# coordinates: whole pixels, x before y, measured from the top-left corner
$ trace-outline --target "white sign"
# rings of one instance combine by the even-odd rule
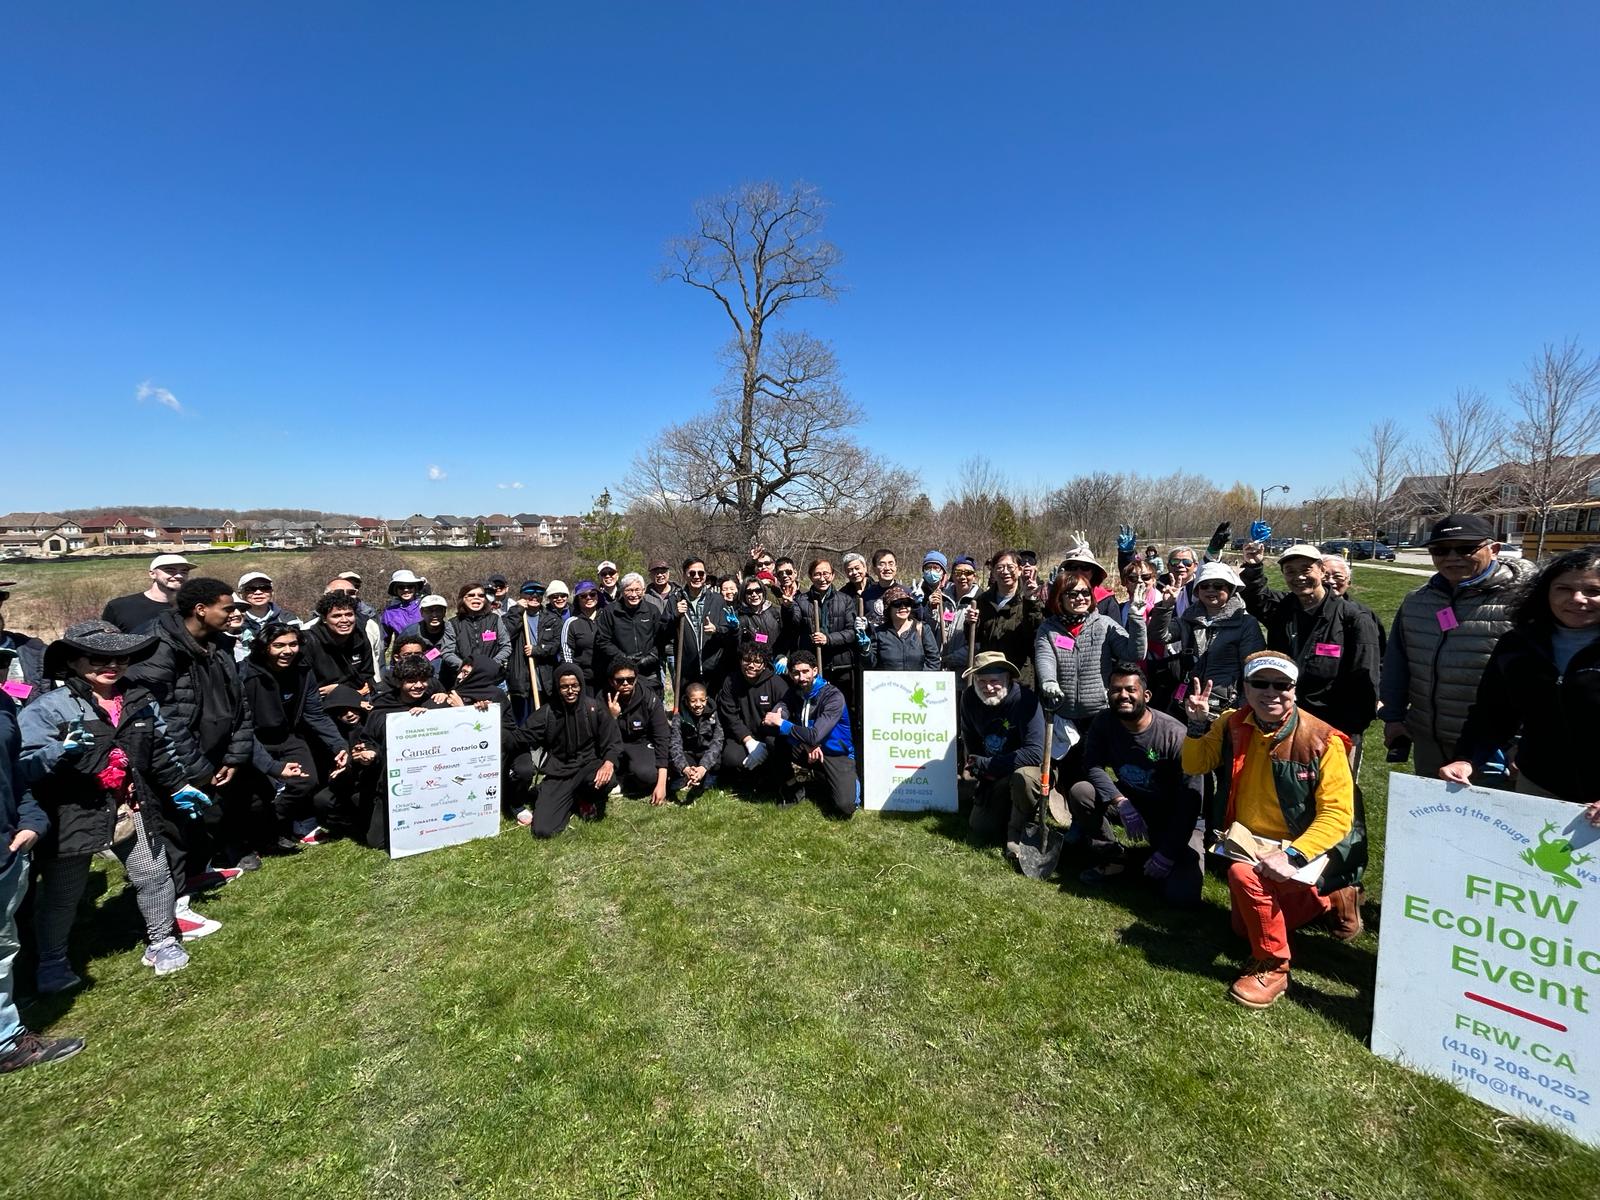
[[[496,704],[481,712],[469,706],[433,710],[414,716],[404,712],[389,714],[386,725],[390,858],[399,858],[498,834],[501,769],[500,708]]]
[[[1588,826],[1575,804],[1394,774],[1390,776],[1383,903],[1372,1047],[1376,1053],[1447,1080],[1496,1109],[1551,1125],[1585,1142],[1600,1146],[1600,886],[1600,831]]]
[[[954,672],[878,671],[863,672],[863,728],[864,808],[876,811],[957,811],[956,686]]]

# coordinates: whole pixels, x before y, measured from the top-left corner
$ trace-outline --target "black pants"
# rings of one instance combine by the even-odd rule
[[[567,826],[575,809],[585,802],[593,803],[603,813],[605,790],[594,788],[593,779],[598,763],[588,763],[577,774],[556,778],[546,777],[539,786],[533,809],[532,835],[537,838],[549,838],[561,833]]]
[[[657,749],[645,742],[623,742],[622,754],[617,770],[617,780],[626,795],[646,795],[654,791],[658,775]]]
[[[856,762],[852,757],[825,755],[820,764],[797,760],[791,766],[797,780],[805,777],[809,795],[822,807],[825,813],[847,820],[854,815],[857,790]]]
[[[758,792],[774,793],[787,776],[786,756],[788,752],[787,746],[774,740],[763,739],[761,744],[768,747],[768,758],[753,770],[745,768],[743,764],[749,753],[742,742],[729,737],[724,743],[718,776],[721,785],[747,798]]]
[[[176,806],[170,799],[165,801],[163,810],[171,835],[166,841],[169,862],[177,896],[188,894],[187,879],[190,874],[198,875],[206,871],[223,836],[224,820],[222,802],[215,788],[208,786],[204,790],[213,797],[214,803],[199,810],[199,815],[193,817]]]

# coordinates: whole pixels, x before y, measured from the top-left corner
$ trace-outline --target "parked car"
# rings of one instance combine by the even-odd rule
[[[1342,556],[1353,560],[1359,557],[1357,550],[1357,543],[1348,539],[1333,539],[1320,543],[1319,548],[1322,553]]]
[[[1395,561],[1396,557],[1395,550],[1384,541],[1356,541],[1353,557],[1360,559],[1369,559],[1377,561]]]

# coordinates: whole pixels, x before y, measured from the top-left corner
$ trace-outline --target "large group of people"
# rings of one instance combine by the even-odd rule
[[[250,569],[233,584],[201,574],[179,554],[155,558],[146,591],[117,598],[49,643],[0,628],[0,1072],[67,1057],[78,1041],[24,1030],[13,1002],[18,910],[30,893],[35,991],[54,995],[82,985],[70,958],[71,935],[94,855],[120,858],[146,929],[143,961],[158,976],[185,968],[191,943],[221,929],[190,898],[337,836],[387,848],[386,730],[390,715],[456,705],[501,706],[506,818],[547,839],[623,797],[688,804],[714,786],[748,799],[809,800],[844,821],[860,806],[861,685],[871,670],[956,672],[960,763],[971,831],[1016,861],[1046,799],[1090,887],[1137,880],[1174,905],[1200,903],[1208,847],[1221,847],[1235,928],[1249,943],[1249,959],[1229,995],[1250,1008],[1271,1005],[1288,987],[1292,930],[1319,919],[1339,939],[1360,935],[1366,816],[1357,780],[1364,732],[1379,720],[1390,760],[1451,781],[1506,787],[1577,803],[1600,825],[1600,791],[1578,748],[1600,714],[1600,546],[1535,564],[1505,557],[1484,518],[1456,513],[1437,522],[1426,545],[1436,572],[1404,600],[1390,629],[1352,595],[1349,565],[1300,543],[1278,553],[1276,587],[1257,528],[1237,567],[1223,561],[1227,525],[1204,548],[1138,553],[1131,529],[1119,535],[1115,584],[1080,535],[1046,573],[1034,551],[1004,548],[986,559],[928,551],[915,578],[902,578],[893,551],[793,560],[755,548],[738,572],[715,576],[700,557],[626,573],[602,561],[590,581],[470,579],[449,596],[409,569],[392,573],[377,604],[363,598],[360,571],[340,572],[303,619],[280,605],[268,573]]]

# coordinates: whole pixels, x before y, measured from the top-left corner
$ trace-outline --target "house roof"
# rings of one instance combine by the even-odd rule
[[[68,523],[67,519],[55,514],[40,512],[19,512],[0,515],[0,527],[8,528],[17,527],[53,527]]]
[[[230,522],[232,519],[216,513],[199,513],[184,516],[167,518],[162,522],[160,527],[165,530],[198,529],[206,529],[219,528]]]
[[[359,527],[365,529],[380,529],[385,527],[385,522],[377,518],[363,517],[357,517],[354,523]]]
[[[144,515],[128,513],[108,513],[84,519],[78,523],[86,530],[110,529],[120,522],[130,529],[160,529],[160,524],[154,519]]]

